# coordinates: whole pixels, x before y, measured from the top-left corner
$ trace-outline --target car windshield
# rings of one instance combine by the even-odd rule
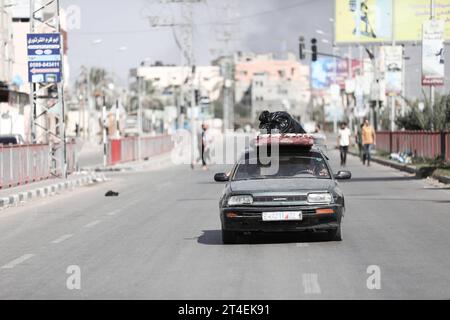
[[[279,161],[279,166],[278,170],[270,171],[268,166],[264,166],[255,159],[250,159],[242,161],[239,163],[236,169],[233,180],[236,181],[243,180],[266,179],[280,179],[303,178],[308,178],[331,179],[330,173],[324,159],[320,157],[300,156],[280,156]]]

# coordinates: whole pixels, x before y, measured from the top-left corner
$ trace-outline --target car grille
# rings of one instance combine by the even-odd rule
[[[263,203],[267,203],[274,202],[278,203],[283,202],[303,202],[307,201],[307,196],[305,195],[291,195],[289,196],[258,196],[254,197],[254,202]]]

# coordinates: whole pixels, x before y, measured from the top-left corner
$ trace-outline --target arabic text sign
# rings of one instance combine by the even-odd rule
[[[435,20],[433,21],[428,21],[423,24],[422,66],[422,83],[424,86],[439,85],[443,85],[445,77],[445,63],[444,59],[445,55],[444,36],[445,22],[442,20]]]
[[[425,21],[430,20],[431,12],[430,0],[397,0],[395,3],[395,32],[397,41],[420,41],[422,34],[422,26]],[[444,37],[446,40],[450,40],[450,1],[446,0],[435,0],[434,3],[436,20],[445,20],[445,33]]]
[[[27,34],[28,65],[29,82],[36,83],[50,83],[61,82],[62,78],[61,40],[61,35],[58,33],[52,33],[48,34]]]
[[[392,26],[394,25],[394,35],[397,42],[411,42],[421,41],[422,29],[422,23],[430,19],[431,11],[430,0],[335,0],[336,17],[335,34],[337,43],[384,43],[392,41],[393,33]],[[444,38],[450,42],[450,0],[434,0],[436,19],[445,21],[445,33]]]

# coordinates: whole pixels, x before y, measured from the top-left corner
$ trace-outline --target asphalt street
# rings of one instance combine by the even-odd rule
[[[194,170],[181,165],[157,171],[131,172],[111,175],[112,181],[99,185],[78,189],[70,193],[0,212],[0,299],[311,299],[450,299],[450,190],[376,164],[369,168],[362,166],[358,159],[351,157],[347,168],[353,172],[354,179],[342,184],[347,204],[343,242],[328,242],[319,234],[309,234],[296,237],[258,236],[241,245],[222,246],[218,205],[223,186],[213,182],[213,174],[222,168],[212,168],[208,171]],[[81,273],[81,290],[68,290],[67,283],[69,266],[78,266]],[[369,289],[367,281],[373,270],[379,270],[381,289]],[[107,190],[119,191],[117,199],[103,197]],[[339,154],[334,150],[331,154],[335,166]]]

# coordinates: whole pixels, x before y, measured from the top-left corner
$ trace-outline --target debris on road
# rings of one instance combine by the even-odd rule
[[[112,190],[108,191],[105,195],[105,197],[118,197],[119,195],[119,193],[118,192],[110,191]]]

